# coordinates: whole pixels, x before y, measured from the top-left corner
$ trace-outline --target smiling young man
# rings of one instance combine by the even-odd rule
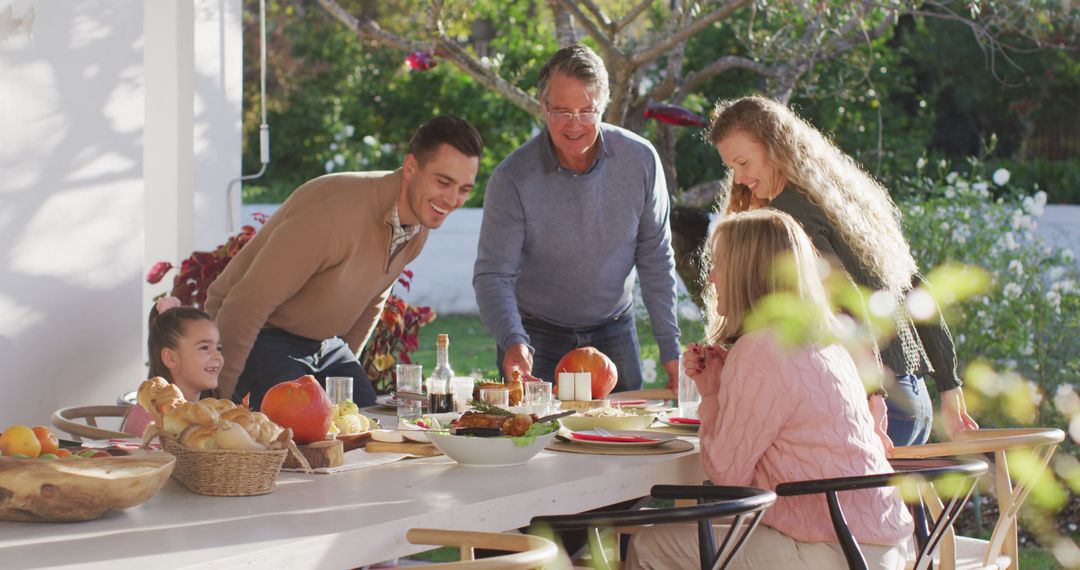
[[[225,362],[218,385],[222,396],[238,400],[250,393],[251,408],[257,410],[266,391],[278,383],[311,373],[322,384],[327,376],[346,376],[354,378],[354,399],[361,406],[374,404],[374,390],[357,356],[371,333],[392,286],[407,263],[418,256],[430,230],[440,227],[448,215],[463,205],[474,186],[483,144],[477,129],[456,117],[438,117],[421,126],[413,135],[402,167],[392,172],[350,172],[321,176],[298,188],[209,288],[206,308],[221,330]]]
[[[561,49],[540,70],[538,84],[546,128],[512,153],[496,168],[486,187],[483,219],[473,282],[481,316],[498,343],[498,366],[508,378],[513,366],[544,380],[554,381],[554,367],[565,353],[580,346],[593,346],[614,360],[619,376],[616,391],[641,388],[643,376],[633,309],[633,287],[636,273],[671,387],[678,376],[679,334],[675,312],[676,280],[669,224],[669,199],[657,151],[644,139],[631,132],[599,121],[608,100],[608,76],[602,60],[589,48],[577,45]]]

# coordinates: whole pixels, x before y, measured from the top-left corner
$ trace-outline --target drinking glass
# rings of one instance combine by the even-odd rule
[[[333,404],[339,404],[347,400],[353,400],[353,377],[326,377],[326,387],[329,398]]]
[[[450,390],[452,394],[454,405],[454,411],[463,412],[468,409],[468,402],[472,399],[475,385],[475,380],[470,377],[453,377],[450,383]]]
[[[480,391],[480,399],[505,409],[509,407],[509,390],[506,388],[482,388]]]
[[[679,411],[680,417],[697,417],[697,410],[701,400],[701,396],[694,382],[686,373],[682,366],[680,358],[679,371],[679,378],[677,400],[677,404]]]
[[[402,420],[409,420],[414,421],[422,416],[423,408],[423,402],[425,398],[422,393],[423,389],[422,365],[416,364],[398,364],[396,368],[396,386],[397,414],[400,426]]]
[[[550,411],[552,395],[552,387],[550,383],[542,380],[525,382],[526,392],[526,402],[530,412],[542,416],[547,415]]]

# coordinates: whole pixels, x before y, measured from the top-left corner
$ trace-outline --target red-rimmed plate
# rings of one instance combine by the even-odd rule
[[[565,440],[573,444],[608,447],[652,447],[661,445],[676,438],[674,434],[658,432],[638,431],[608,431],[609,436],[615,436],[614,440],[609,439],[593,430],[583,430],[566,434]],[[619,441],[620,436],[630,439],[630,441]],[[585,436],[584,439],[578,436]]]
[[[674,416],[662,416],[657,419],[662,423],[668,426],[683,429],[690,431],[698,431],[700,427],[700,419],[696,418],[690,418]]]

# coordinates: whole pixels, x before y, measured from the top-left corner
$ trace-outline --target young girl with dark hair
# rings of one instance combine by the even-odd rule
[[[149,367],[148,378],[161,377],[178,387],[188,401],[198,401],[203,391],[215,389],[223,362],[218,329],[208,314],[194,307],[182,307],[176,297],[163,297],[157,301],[150,314],[148,340]],[[121,429],[127,433],[142,435],[145,428],[152,420],[148,413],[139,406],[133,406],[126,416]]]

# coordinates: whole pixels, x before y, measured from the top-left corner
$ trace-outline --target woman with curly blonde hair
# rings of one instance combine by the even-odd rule
[[[923,444],[929,437],[933,410],[923,377],[932,376],[942,394],[942,417],[948,434],[979,428],[966,411],[952,340],[943,319],[933,323],[915,324],[905,306],[905,294],[919,282],[918,268],[901,229],[899,213],[887,190],[819,131],[782,104],[761,96],[718,102],[707,135],[730,171],[725,180],[726,214],[766,207],[787,213],[802,225],[819,254],[845,270],[855,283],[871,290],[886,290],[895,301],[896,336],[880,350],[881,361],[896,377],[896,382],[887,382],[891,403],[886,417],[882,398],[870,398],[876,418],[886,418],[888,434],[897,445]]]

